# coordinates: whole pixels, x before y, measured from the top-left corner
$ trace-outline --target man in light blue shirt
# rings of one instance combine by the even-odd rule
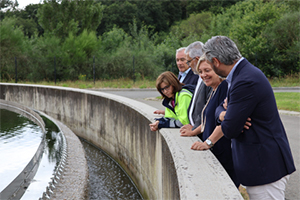
[[[179,70],[179,74],[178,78],[180,82],[186,84],[190,84],[196,86],[198,81],[198,75],[194,74],[193,72],[187,63],[185,51],[186,47],[183,47],[176,50],[176,60],[177,66]]]

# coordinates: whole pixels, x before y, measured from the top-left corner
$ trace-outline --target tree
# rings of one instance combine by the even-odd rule
[[[122,28],[125,32],[129,32],[128,24],[132,22],[133,19],[137,17],[136,14],[138,9],[135,3],[133,3],[126,1],[110,1],[111,3],[110,5],[106,5],[106,6],[103,12],[103,18],[102,22],[97,29],[98,35],[102,35],[104,32],[108,32],[114,28],[112,27],[117,27]]]
[[[59,67],[61,71],[63,68],[63,72],[62,79],[66,79],[76,80],[80,74],[90,75],[89,70],[90,72],[89,66],[88,59],[93,56],[97,47],[97,39],[95,31],[89,32],[85,29],[80,35],[76,36],[71,33],[69,35],[65,40],[62,46],[62,50],[63,54],[62,59],[62,66]]]
[[[268,68],[273,67],[272,53],[273,51],[267,43],[267,39],[263,33],[266,28],[273,25],[278,20],[287,12],[289,7],[284,3],[271,0],[270,1],[252,0],[247,0],[236,4],[225,10],[224,13],[216,15],[216,16],[212,22],[211,30],[209,35],[224,35],[230,37],[234,41],[235,41],[243,56],[262,70],[267,76],[271,76],[275,75],[274,73],[270,74]]]
[[[213,16],[212,13],[208,12],[200,12],[202,13],[195,14],[191,14],[190,17],[185,20],[180,21],[178,24],[171,27],[171,33],[175,33],[177,30],[180,34],[180,39],[182,39],[186,38],[191,35],[198,35],[200,38],[204,32],[209,32],[210,26],[212,19]]]
[[[0,66],[0,76],[1,80],[4,79],[9,80],[14,78],[14,58],[16,57],[20,57],[25,50],[24,45],[24,38],[25,40],[23,33],[21,29],[15,25],[16,23],[16,19],[14,18],[5,18],[4,20],[0,22],[0,36],[1,34],[0,41],[0,61],[1,59]]]
[[[71,33],[77,35],[83,32],[83,30],[91,31],[95,31],[101,22],[102,16],[102,12],[104,8],[100,3],[96,3],[91,0],[62,0],[59,2],[55,0],[45,0],[41,6],[38,11],[38,15],[39,23],[42,27],[44,31],[55,35],[63,39],[67,37]]]
[[[207,11],[211,12],[215,14],[219,14],[223,12],[224,8],[227,8],[241,1],[246,1],[244,0],[224,0],[212,1],[206,0],[200,1],[188,0],[187,3],[186,8],[188,17],[191,14],[195,13],[199,13]]]
[[[12,10],[15,10],[18,5],[19,5],[17,0],[13,1],[14,0],[0,0],[0,7],[1,11],[2,9],[11,7]]]
[[[263,36],[266,37],[268,46],[270,50],[269,52],[272,57],[272,67],[269,66],[266,70],[269,76],[281,76],[292,73],[299,72],[300,68],[300,26],[299,22],[300,18],[300,12],[286,13],[282,18],[278,20],[271,26],[267,27],[263,33]]]
[[[43,31],[43,29],[39,26],[37,16],[37,11],[39,7],[40,4],[31,4],[24,7],[26,8],[22,10],[18,9],[14,10],[9,10],[4,13],[0,13],[4,16],[1,18],[14,17],[16,18],[16,25],[22,27],[22,29],[24,33],[25,36],[32,37],[38,30],[38,35],[42,35]]]

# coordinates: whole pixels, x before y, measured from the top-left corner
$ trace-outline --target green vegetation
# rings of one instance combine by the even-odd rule
[[[300,87],[300,73],[295,73],[297,74],[288,75],[280,77],[275,77],[271,79],[269,79],[269,81],[272,87]]]
[[[281,110],[287,110],[300,112],[300,93],[298,92],[274,92],[277,104],[278,109]]]
[[[300,44],[299,40],[300,32],[299,17],[300,19],[299,1],[258,0],[206,1],[181,0],[177,1],[128,1],[84,0],[46,0],[41,4],[30,4],[23,10],[17,8],[16,0],[0,0],[1,9],[0,14],[0,80],[6,82],[15,80],[15,66],[17,62],[18,81],[29,81],[33,82],[48,81],[78,81],[81,74],[86,75],[86,80],[92,80],[95,74],[96,80],[126,79],[149,80],[155,80],[160,73],[167,70],[178,73],[175,58],[176,49],[198,40],[204,43],[214,35],[226,35],[236,42],[243,56],[263,71],[268,78],[278,78],[299,72],[300,60]],[[130,87],[127,83],[124,87]]]
[[[134,81],[128,78],[119,78],[121,79],[106,80],[98,81],[100,80],[94,82],[90,80],[86,80],[68,81],[60,81],[56,83],[56,86],[68,87],[85,89],[90,88],[138,88],[142,89],[149,88],[155,88],[155,81],[151,80],[138,80]],[[55,84],[54,82],[44,81],[39,82],[19,81],[18,83],[26,84],[30,84],[47,85],[54,86]]]

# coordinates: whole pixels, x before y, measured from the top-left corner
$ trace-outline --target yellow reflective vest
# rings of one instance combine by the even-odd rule
[[[164,99],[163,104],[166,108],[165,109],[165,114],[164,118],[156,119],[160,121],[158,127],[159,128],[178,128],[184,125],[189,124],[188,112],[188,108],[190,104],[192,97],[193,93],[192,92],[188,90],[183,88],[183,89],[175,94],[175,105],[174,109],[171,105],[171,101],[168,99]]]

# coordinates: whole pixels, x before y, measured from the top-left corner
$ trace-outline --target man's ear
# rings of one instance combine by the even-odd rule
[[[219,67],[220,63],[220,61],[215,57],[213,57],[212,60],[212,64],[213,64],[217,67]]]

